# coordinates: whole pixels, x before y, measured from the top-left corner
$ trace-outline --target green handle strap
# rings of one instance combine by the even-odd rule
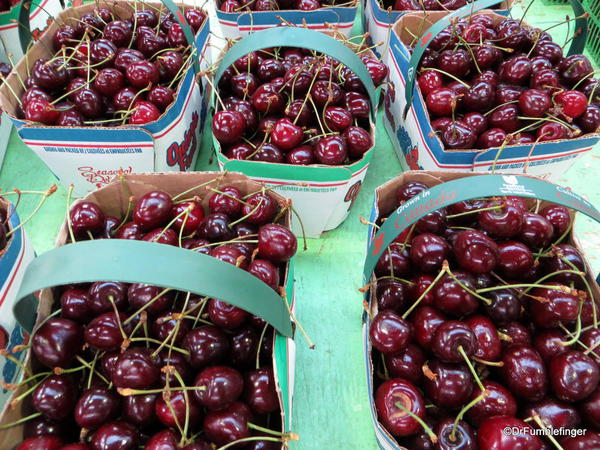
[[[367,69],[360,59],[350,48],[333,38],[320,32],[304,28],[287,26],[267,29],[253,33],[235,43],[225,54],[216,72],[213,83],[217,85],[225,70],[238,59],[249,53],[268,47],[287,46],[300,47],[324,53],[333,57],[345,65],[359,77],[366,89],[371,103],[371,114],[374,119],[377,102],[377,98],[374,85]]]
[[[19,14],[19,21],[23,26],[19,25],[19,37],[23,53],[26,53],[29,44],[31,40],[30,25],[29,16],[32,0],[23,0]],[[175,4],[172,0],[160,0],[173,15],[175,19],[181,27],[188,43],[193,48],[195,45],[195,40],[193,31],[187,22],[182,12]],[[192,57],[194,72],[196,74],[200,72],[200,64],[198,56],[195,51]],[[61,5],[64,7],[64,0],[60,0]]]
[[[269,323],[284,336],[291,337],[293,333],[289,312],[282,298],[270,287],[249,273],[230,264],[200,253],[172,246],[142,241],[110,239],[100,239],[91,241],[84,241],[58,247],[43,254],[32,261],[26,269],[13,311],[17,320],[26,330],[32,331],[38,302],[32,294],[43,289],[61,285],[107,280],[131,283],[144,283],[223,300],[260,317]]]
[[[567,55],[579,54],[583,53],[587,39],[589,28],[587,17],[579,17],[576,21],[575,34],[568,51]],[[576,17],[581,16],[586,12],[582,5],[580,0],[569,0]]]
[[[396,209],[384,222],[370,242],[363,271],[364,283],[367,284],[378,260],[382,253],[399,234],[427,214],[453,203],[476,198],[503,195],[536,198],[562,205],[581,212],[600,223],[600,212],[588,201],[565,188],[537,178],[513,175],[476,175],[450,181],[434,186],[409,200]]]
[[[409,67],[406,79],[406,86],[405,93],[406,105],[402,116],[406,118],[414,97],[414,87],[416,82],[418,65],[425,51],[433,39],[443,30],[452,24],[453,21],[471,15],[471,14],[499,3],[503,0],[479,0],[464,6],[449,14],[435,23],[423,33],[414,49],[409,62]],[[587,37],[587,20],[583,18],[576,21],[577,29],[581,28],[581,32],[573,38],[568,54],[582,53]],[[579,0],[569,0],[576,14],[581,15],[584,11]]]

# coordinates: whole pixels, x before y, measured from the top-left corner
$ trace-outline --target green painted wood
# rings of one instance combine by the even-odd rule
[[[321,239],[308,241],[308,251],[298,253],[295,264],[297,316],[317,346],[311,351],[298,335],[293,429],[302,439],[291,444],[293,450],[368,450],[377,448],[372,429],[364,372],[361,327],[362,296],[357,290],[361,285],[367,230],[359,221],[360,216],[369,218],[371,210],[374,189],[402,171],[382,124],[383,116],[379,113],[376,150],[362,190],[348,219],[337,229],[324,235]],[[13,132],[0,177],[0,189],[45,189],[56,180],[41,161],[21,143],[17,135]],[[25,227],[37,253],[53,248],[56,234],[65,214],[65,190],[61,187],[49,200],[47,206]],[[582,157],[560,181],[600,207],[600,190],[597,183],[600,153],[599,145],[593,151]],[[569,5],[547,6],[536,0],[527,16],[527,22],[544,29],[573,14]],[[589,219],[579,216],[576,226],[576,231],[585,244],[591,264],[596,272],[600,272],[600,236]],[[208,131],[203,136],[197,170],[217,170],[216,160],[210,150],[210,135]],[[22,217],[27,217],[35,205],[31,199],[23,198],[19,210]],[[555,39],[562,45],[566,35],[566,27],[562,26],[550,30]]]

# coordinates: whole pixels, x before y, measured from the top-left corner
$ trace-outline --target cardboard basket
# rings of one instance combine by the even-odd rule
[[[172,0],[163,0],[164,4],[175,16],[184,29],[189,42],[193,42],[197,58],[179,82],[175,100],[158,120],[140,126],[102,127],[51,127],[35,125],[16,118],[16,101],[7,86],[0,87],[0,107],[9,114],[22,140],[42,159],[66,187],[73,183],[75,195],[83,195],[108,183],[119,173],[171,171],[185,171],[193,168],[197,156],[200,136],[206,115],[208,96],[204,95],[205,85],[196,83],[196,74],[208,67],[209,61],[205,55],[209,33],[209,23],[208,18],[195,37]],[[49,50],[52,46],[52,35],[59,26],[54,22],[27,54],[17,65],[15,70],[23,77],[27,70],[27,64],[32,65],[37,58],[49,56]],[[108,5],[124,17],[132,14],[133,3],[123,1],[104,3],[109,0],[99,0],[99,2],[68,9],[58,15],[57,21],[61,23],[90,11],[100,5]],[[14,71],[6,81],[19,96],[23,89]],[[161,3],[146,3],[158,9]],[[139,9],[144,3],[139,1],[135,3]]]
[[[19,228],[10,237],[5,248],[0,253],[0,331],[2,335],[2,340],[6,339],[6,348],[11,348],[24,343],[28,336],[22,328],[16,321],[12,312],[14,306],[17,300],[17,294],[27,266],[34,259],[34,252],[27,238],[23,228]],[[20,376],[17,365],[12,361],[2,358],[0,362],[0,368],[1,378],[8,383],[15,382]],[[3,197],[0,197],[0,209],[8,218],[8,229],[14,229],[20,225],[18,214],[14,210],[14,206]],[[0,409],[2,409],[13,392],[0,387]],[[13,355],[19,359],[24,359],[24,353]]]
[[[448,15],[442,13],[403,15],[394,26],[391,37],[389,55],[390,82],[385,97],[385,126],[399,158],[411,169],[472,171],[479,172],[499,171],[517,173],[521,171],[551,179],[557,179],[574,163],[576,158],[589,151],[600,139],[600,134],[596,133],[583,135],[574,139],[540,142],[535,145],[507,145],[501,152],[499,148],[464,150],[447,150],[432,129],[425,103],[420,91],[415,89],[418,62],[429,42],[455,18],[462,17],[493,4],[494,0],[483,0]],[[582,31],[572,41],[569,54],[582,53],[587,34],[587,21],[582,19],[574,27]],[[411,54],[405,43],[412,39],[406,30],[424,30],[428,25],[432,26],[421,35],[426,36]],[[486,10],[485,15],[490,17],[497,23],[505,17]],[[583,10],[576,0],[571,0],[577,16],[583,14]]]
[[[292,230],[298,234],[304,232],[307,237],[319,237],[323,232],[336,228],[346,219],[360,189],[370,163],[375,143],[375,113],[377,105],[377,95],[368,71],[358,56],[342,43],[325,34],[301,28],[291,27],[279,27],[255,33],[239,41],[224,54],[212,83],[216,86],[224,71],[238,58],[251,52],[268,47],[291,46],[306,48],[331,55],[350,69],[360,78],[367,91],[371,106],[371,138],[374,146],[364,154],[363,158],[348,165],[342,166],[313,165],[305,166],[254,161],[229,159],[221,153],[219,142],[212,136],[220,168],[244,173],[253,179],[264,183],[286,197],[290,198],[304,225],[303,231],[295,216],[292,221]],[[214,97],[212,106],[217,106]]]
[[[370,288],[365,294],[365,300],[369,305],[370,314],[377,314],[376,287],[376,279],[373,275],[373,270],[381,254],[400,233],[429,213],[459,201],[491,196],[513,196],[542,200],[542,207],[547,203],[560,204],[570,208],[573,217],[577,210],[600,223],[600,212],[588,201],[569,190],[536,177],[516,175],[492,175],[461,172],[407,171],[376,189],[370,222],[374,224],[381,224],[379,230],[371,225],[368,232],[368,244],[363,276],[364,285],[371,283]],[[379,423],[373,396],[374,390],[374,364],[371,357],[372,351],[369,335],[370,316],[366,311],[363,315],[363,340],[369,398],[374,429],[379,448],[389,450],[403,449],[392,435]],[[419,194],[398,207],[395,193],[400,186],[410,181],[417,181],[428,185],[430,189]],[[583,248],[571,232],[566,242],[577,247],[584,258],[588,282],[596,302],[600,301],[600,288],[591,273],[590,265],[585,258]],[[387,218],[382,224],[382,218]]]
[[[230,13],[221,11],[219,7],[221,1],[214,0],[216,12],[224,37],[234,39],[243,37],[253,32],[279,26],[284,23],[300,26],[304,26],[309,29],[320,31],[329,31],[336,30],[349,37],[354,23],[358,7],[358,0],[354,2],[354,6],[346,7],[326,7],[311,11],[293,10],[253,11]]]
[[[261,317],[275,328],[272,360],[281,413],[281,430],[289,431],[291,427],[295,356],[295,345],[293,339],[293,327],[285,300],[266,284],[244,270],[204,254],[163,244],[115,239],[100,239],[67,244],[68,232],[66,223],[61,227],[57,240],[57,247],[36,258],[27,268],[17,297],[21,299],[15,307],[14,314],[26,330],[35,329],[51,312],[55,300],[52,287],[67,284],[104,280],[145,283],[224,300]],[[206,193],[205,186],[193,188],[204,183],[210,187],[233,185],[246,194],[260,190],[263,186],[240,174],[211,172],[192,173],[134,174],[125,176],[123,181],[114,182],[86,196],[83,200],[97,203],[107,215],[122,216],[127,212],[130,194],[138,198],[147,192],[159,189],[173,195],[190,189],[190,196]],[[23,425],[3,430],[0,434],[0,449],[12,448],[23,439]],[[13,422],[29,414],[25,401],[15,408],[6,407],[0,417],[0,425]],[[291,310],[294,311],[293,292],[293,259],[286,264],[283,285]],[[272,195],[281,206],[285,206],[285,199],[276,194]],[[289,226],[289,210],[281,222]],[[27,367],[31,367],[32,360],[29,354],[26,360]],[[206,209],[209,196],[204,196],[202,203]],[[32,294],[40,290],[39,303]],[[24,391],[19,389],[12,394],[16,396]],[[90,261],[89,254],[94,254],[94,259]]]
[[[369,32],[369,39],[372,45],[375,43],[384,42],[382,46],[374,48],[374,52],[383,58],[387,64],[388,52],[391,31],[394,25],[401,16],[420,11],[404,11],[383,8],[381,0],[365,0],[364,11],[364,19],[365,31]],[[506,17],[509,13],[515,0],[499,0],[497,8],[493,11]],[[441,11],[430,11],[426,13],[437,13]]]

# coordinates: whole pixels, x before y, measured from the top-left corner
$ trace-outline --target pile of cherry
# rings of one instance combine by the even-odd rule
[[[321,164],[328,165],[341,165],[358,160],[372,147],[369,98],[360,79],[343,64],[326,55],[302,48],[279,47],[253,52],[235,61],[224,73],[218,84],[219,104],[220,109],[213,117],[212,126],[213,134],[221,145],[221,152],[229,158],[301,165]],[[384,82],[388,73],[388,68],[371,53],[357,49],[376,86]]]
[[[0,12],[4,12],[8,11],[14,6],[18,4],[22,0],[0,0]]]
[[[400,234],[384,253],[376,267],[377,284],[374,293],[377,309],[369,329],[375,375],[375,403],[380,423],[407,449],[481,449],[522,449],[533,450],[552,448],[553,442],[526,432],[527,427],[581,430],[579,436],[554,435],[564,450],[600,448],[600,368],[598,316],[581,253],[568,242],[573,219],[569,210],[561,205],[530,203],[519,197],[499,197],[459,202],[428,214]],[[408,182],[396,191],[398,205],[428,188],[420,182]],[[506,427],[522,429],[521,434],[502,433]]]
[[[230,0],[223,0],[219,6],[219,10],[228,13],[241,13],[251,11],[266,11],[289,10],[293,10],[310,11],[322,8],[332,7],[355,6],[357,1],[353,0],[338,2],[337,0],[333,0],[329,3],[324,3],[319,0]]]
[[[600,79],[593,78],[594,72],[588,57],[580,54],[565,56],[560,45],[554,42],[547,32],[529,26],[520,20],[505,19],[495,24],[490,16],[476,15],[444,30],[433,38],[420,63],[418,82],[430,116],[432,127],[447,149],[491,148],[506,145],[524,145],[539,142],[576,138],[600,130]]]
[[[33,373],[27,373],[20,385],[26,392],[11,401],[14,407],[26,401],[33,413],[25,422],[24,442],[17,449],[119,450],[138,449],[161,449],[212,450],[242,439],[237,449],[280,449],[285,436],[281,432],[281,412],[272,366],[274,331],[265,321],[237,307],[216,299],[204,298],[147,284],[99,281],[56,288],[57,308],[32,334],[31,343]],[[288,228],[276,222],[285,212],[271,195],[263,190],[245,196],[235,185],[207,191],[208,210],[204,211],[201,198],[178,198],[161,191],[148,192],[135,201],[131,216],[120,219],[105,215],[97,204],[85,201],[75,204],[69,214],[73,238],[77,240],[110,238],[152,241],[178,246],[212,256],[247,271],[278,291],[283,283],[286,263],[296,252],[297,240]]]
[[[25,90],[20,96],[13,92],[17,104],[17,117],[46,125],[69,126],[116,126],[128,124],[140,125],[157,120],[160,116],[173,102],[178,84],[189,66],[191,51],[181,27],[167,10],[143,9],[132,11],[130,17],[124,17],[115,10],[97,8],[92,12],[84,14],[79,18],[69,18],[60,26],[53,36],[54,54],[48,58],[40,58],[31,62],[32,66],[27,70],[28,77],[20,82]],[[194,31],[198,30],[206,19],[206,13],[197,9],[187,8],[183,14]]]

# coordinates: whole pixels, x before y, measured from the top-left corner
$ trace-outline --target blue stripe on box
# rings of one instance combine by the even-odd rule
[[[313,24],[319,24],[327,22],[333,25],[345,22],[353,22],[356,15],[357,7],[334,7],[332,8],[324,8],[313,11],[286,10],[274,11],[249,12],[241,13],[237,19],[238,26],[247,27],[254,25],[259,26],[271,25],[276,26],[283,22],[279,18],[294,24],[301,25],[305,20],[308,25]]]
[[[60,145],[61,142],[72,143],[87,143],[91,142],[106,143],[129,143],[152,142],[152,137],[146,132],[142,130],[133,128],[84,128],[52,127],[23,127],[17,131],[23,140],[39,141],[41,143],[48,142],[49,145]]]

